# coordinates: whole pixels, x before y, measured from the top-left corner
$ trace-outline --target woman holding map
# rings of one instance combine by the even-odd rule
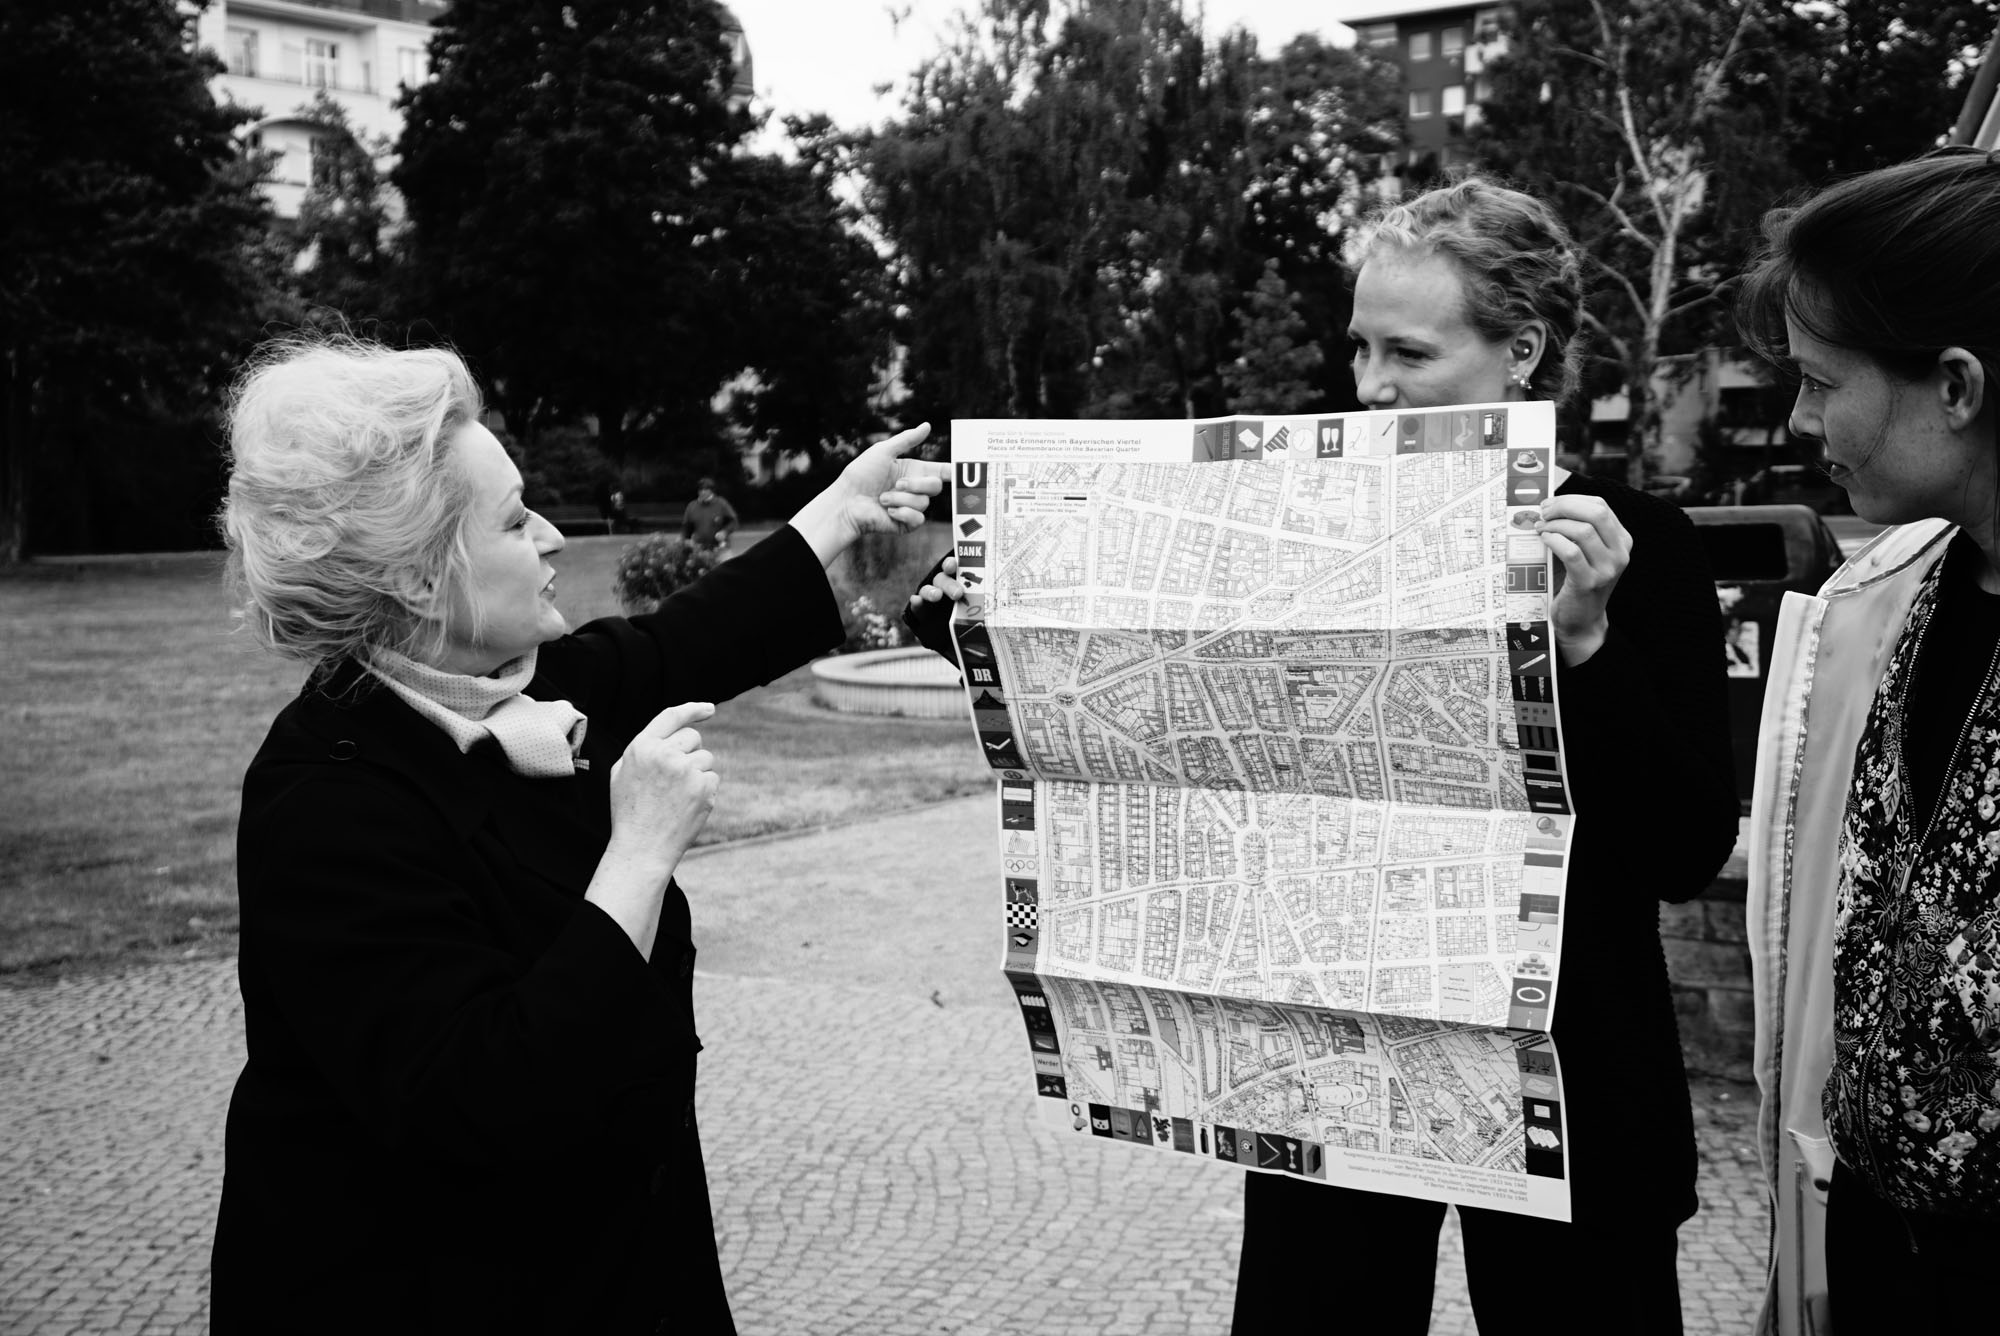
[[[1558,589],[1548,615],[1558,652],[1557,699],[1576,821],[1564,907],[1561,978],[1553,1028],[1561,1063],[1573,1223],[1461,1206],[1472,1305],[1482,1333],[1678,1333],[1677,1227],[1694,1213],[1696,1158],[1689,1101],[1658,928],[1659,903],[1698,896],[1733,848],[1738,816],[1726,716],[1720,618],[1707,564],[1690,522],[1674,506],[1621,485],[1558,470],[1535,529],[1556,561]],[[1574,391],[1582,297],[1578,253],[1559,220],[1540,200],[1471,176],[1385,211],[1359,236],[1351,334],[1358,394],[1366,410],[1407,410],[1570,396]],[[1234,1326],[1237,1333],[1313,1330],[1299,1319],[1313,1293],[1329,1306],[1325,1330],[1341,1330],[1337,1278],[1350,1297],[1353,1329],[1390,1335],[1428,1331],[1444,1203],[1250,1173]],[[909,619],[929,644],[949,654],[942,613],[962,594],[948,561],[911,602]]]
[[[1558,651],[1557,696],[1576,825],[1564,911],[1561,985],[1552,1028],[1561,1061],[1574,1219],[1568,1224],[1461,1206],[1470,1299],[1482,1336],[1511,1332],[1679,1333],[1676,1229],[1695,1212],[1696,1157],[1686,1082],[1658,930],[1658,903],[1699,896],[1734,847],[1737,818],[1714,587],[1692,524],[1676,507],[1611,481],[1558,471],[1538,529],[1558,568],[1549,617]],[[1401,409],[1538,398],[1560,401],[1575,392],[1582,303],[1579,254],[1559,220],[1543,202],[1475,176],[1426,193],[1373,219],[1349,254],[1358,267],[1350,327],[1358,395],[1366,409]],[[1369,1288],[1370,1331],[1423,1333],[1429,1324],[1442,1205],[1252,1173],[1246,1183],[1246,1223],[1235,1319],[1237,1333],[1274,1331],[1297,1306],[1301,1281],[1335,1267]]]
[[[2000,1247],[2000,454],[2000,322],[2000,154],[1961,147],[1843,181],[1799,207],[1766,216],[1764,252],[1743,289],[1742,318],[1748,340],[1799,381],[1789,430],[1822,450],[1825,470],[1863,518],[1891,526],[1811,596],[1788,593],[1773,643],[1751,826],[1749,923],[1756,988],[1760,1134],[1777,1227],[1764,1331],[1840,1330],[1992,1330],[1995,1304],[1980,1278]]]

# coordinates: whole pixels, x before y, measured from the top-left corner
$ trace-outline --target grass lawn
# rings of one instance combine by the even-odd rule
[[[0,725],[6,765],[0,768],[0,973],[64,963],[231,949],[236,926],[234,847],[241,775],[275,714],[299,690],[304,668],[268,655],[231,631],[217,553],[42,563],[0,576]],[[964,722],[866,718],[835,714],[812,701],[809,670],[802,669],[720,708],[703,730],[725,780],[703,844],[795,829],[985,790],[992,781]],[[610,589],[616,558],[630,538],[574,538],[558,561],[560,603],[572,624],[617,611]],[[909,538],[909,566],[944,549],[943,525]],[[846,597],[856,590],[837,568],[835,584]]]

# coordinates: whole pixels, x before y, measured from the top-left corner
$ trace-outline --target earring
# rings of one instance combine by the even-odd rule
[[[1520,370],[1515,372],[1511,378],[1513,383],[1523,389],[1529,388],[1531,380],[1531,373],[1527,370]]]

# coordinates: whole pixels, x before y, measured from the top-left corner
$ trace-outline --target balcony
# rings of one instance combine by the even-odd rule
[[[357,77],[345,70],[328,71],[309,67],[297,73],[285,74],[238,62],[230,62],[226,74],[233,78],[300,89],[375,96],[384,94],[366,63]]]

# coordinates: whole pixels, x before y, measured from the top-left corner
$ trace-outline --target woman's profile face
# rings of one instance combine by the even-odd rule
[[[1820,341],[1787,312],[1788,349],[1800,375],[1800,389],[1787,425],[1793,435],[1819,442],[1824,470],[1848,495],[1856,515],[1872,522],[1895,525],[1938,516],[1964,525],[1981,519],[1971,507],[1991,504],[1996,484],[1992,433],[1952,432],[1945,424],[1943,388],[1937,375],[1904,382],[1865,353]]]
[[[475,422],[460,428],[449,445],[471,492],[464,537],[470,560],[467,588],[451,590],[446,615],[446,645],[435,666],[451,672],[484,675],[565,632],[567,623],[554,601],[555,570],[547,559],[565,546],[559,530],[523,505],[521,477],[511,458],[490,431]]]
[[[1469,324],[1463,279],[1456,261],[1436,252],[1381,246],[1368,255],[1357,276],[1349,332],[1358,397],[1366,408],[1422,408],[1520,399],[1524,395],[1509,377],[1521,366],[1507,340],[1489,341]]]

